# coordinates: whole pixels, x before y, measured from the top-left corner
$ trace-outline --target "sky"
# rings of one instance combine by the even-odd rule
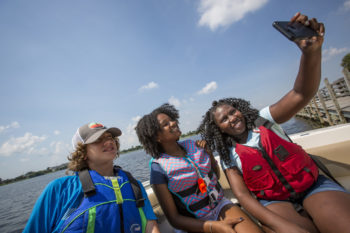
[[[288,21],[297,11],[324,22],[326,30],[323,48],[322,79],[327,78],[331,82],[343,76],[340,64],[343,57],[350,52],[350,0],[287,1],[283,0],[126,0],[0,0],[0,112],[0,178],[7,179],[67,162],[67,157],[72,150],[71,139],[78,127],[90,122],[98,122],[110,127],[114,126],[122,129],[121,150],[139,144],[134,129],[139,118],[166,102],[173,104],[180,111],[180,127],[183,133],[197,128],[203,115],[213,100],[228,97],[240,97],[248,100],[258,109],[274,103],[292,88],[298,69],[301,52],[295,44],[289,41],[271,26],[274,20]]]

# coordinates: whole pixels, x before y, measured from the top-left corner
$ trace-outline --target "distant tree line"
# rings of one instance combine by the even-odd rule
[[[68,168],[67,167],[68,163],[66,163],[61,165],[53,167],[47,167],[46,169],[38,171],[31,171],[26,173],[26,174],[18,176],[14,178],[10,179],[6,179],[4,180],[0,178],[0,186],[23,180],[46,174],[49,173],[54,172]]]
[[[38,176],[57,171],[67,169],[68,162],[64,164],[54,167],[49,167],[44,170],[36,171],[31,171],[26,173],[26,174],[10,179],[6,179],[4,180],[0,178],[0,186],[26,179],[32,178]],[[133,151],[139,150],[143,148],[141,145],[137,145],[139,146],[132,146],[132,147],[121,151],[120,153],[122,154],[127,153]],[[184,138],[192,136],[198,134],[198,131],[189,131],[188,133],[181,135],[181,138]]]

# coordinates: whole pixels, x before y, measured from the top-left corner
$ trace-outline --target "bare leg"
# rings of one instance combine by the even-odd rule
[[[322,233],[335,232],[350,233],[350,194],[338,191],[324,191],[312,195],[304,200],[303,206],[307,211],[313,219],[314,222],[318,228]]]
[[[261,233],[262,231],[258,226],[258,225],[254,223],[248,215],[244,213],[240,207],[236,205],[232,204],[228,204],[222,208],[219,215],[218,220],[223,220],[226,218],[238,218],[243,217],[244,220],[234,226],[234,230],[238,233]]]
[[[312,233],[317,233],[319,232],[310,218],[305,215],[303,216],[296,211],[293,206],[292,203],[288,202],[277,202],[279,203],[274,203],[266,206],[266,209],[267,208],[284,218],[296,224]],[[265,226],[262,228],[267,232],[273,232],[272,230]]]

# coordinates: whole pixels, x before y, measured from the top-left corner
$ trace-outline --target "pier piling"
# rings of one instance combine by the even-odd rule
[[[330,125],[340,124],[350,122],[350,73],[345,67],[343,70],[344,77],[337,80],[330,84],[327,77],[324,79],[325,87],[321,88],[308,104],[297,114],[297,116],[314,120],[319,121],[323,125],[327,124]]]

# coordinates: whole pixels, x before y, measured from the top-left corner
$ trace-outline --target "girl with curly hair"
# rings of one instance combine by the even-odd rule
[[[164,104],[141,118],[136,127],[136,132],[140,142],[143,146],[145,151],[153,157],[150,162],[151,172],[150,182],[165,215],[173,227],[177,229],[176,232],[244,232],[261,232],[258,226],[237,206],[223,196],[223,191],[218,181],[218,165],[212,154],[197,146],[193,140],[189,140],[179,141],[181,134],[178,124],[179,115],[177,110],[172,105]]]
[[[266,232],[350,232],[350,194],[337,184],[322,175],[318,175],[318,168],[307,153],[299,146],[290,142],[278,124],[285,122],[293,116],[310,101],[317,91],[320,82],[321,72],[321,49],[323,41],[324,26],[315,19],[308,20],[307,16],[297,13],[291,20],[307,25],[318,32],[318,36],[301,40],[295,42],[302,51],[299,71],[292,90],[276,103],[259,111],[251,107],[249,102],[238,98],[228,98],[213,102],[211,107],[204,116],[199,131],[202,137],[212,151],[216,150],[220,154],[221,164],[233,192],[243,207],[259,220]],[[296,206],[303,207],[305,211],[297,212]]]

